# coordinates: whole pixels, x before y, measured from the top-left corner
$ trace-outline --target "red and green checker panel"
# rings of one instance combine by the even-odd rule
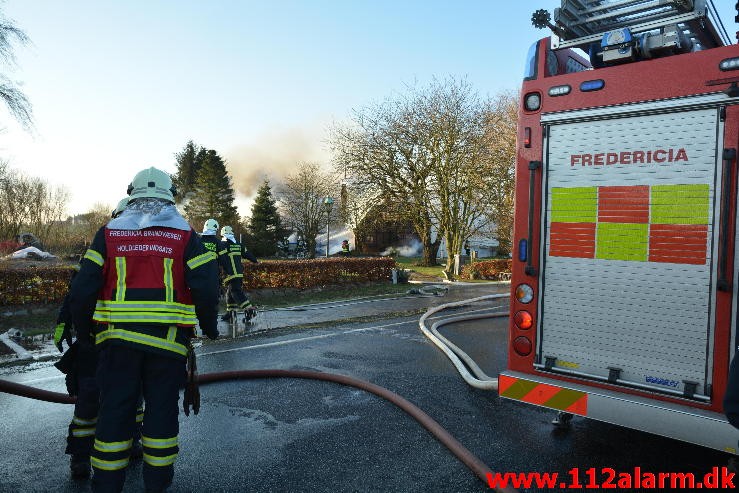
[[[677,185],[653,185],[552,188],[549,256],[649,262],[664,262],[702,265],[706,263],[709,216],[709,186],[705,184],[681,184]]]

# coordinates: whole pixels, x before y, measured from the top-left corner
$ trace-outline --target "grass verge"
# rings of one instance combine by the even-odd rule
[[[399,267],[405,269],[409,269],[424,276],[435,277],[441,280],[443,276],[442,272],[445,266],[441,264],[434,266],[424,266],[416,265],[423,260],[419,257],[395,257],[395,260]]]

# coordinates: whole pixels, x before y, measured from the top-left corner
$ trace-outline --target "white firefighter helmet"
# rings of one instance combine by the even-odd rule
[[[221,236],[232,235],[234,234],[233,228],[230,226],[224,226],[221,230]]]
[[[203,230],[204,233],[210,230],[217,232],[219,227],[219,223],[214,219],[213,218],[209,219],[204,223]]]
[[[127,197],[125,198],[121,199],[118,203],[116,207],[112,212],[111,217],[114,218],[121,214],[126,208],[130,199]]]
[[[128,188],[129,200],[141,198],[156,198],[166,200],[174,203],[174,198],[176,191],[168,174],[154,167],[150,167],[138,173],[134,178]]]

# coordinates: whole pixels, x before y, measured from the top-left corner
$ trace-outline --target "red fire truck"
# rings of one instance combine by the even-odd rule
[[[536,42],[529,51],[519,113],[516,176],[514,241],[508,367],[499,377],[499,396],[556,410],[561,425],[575,414],[737,454],[738,431],[728,424],[722,409],[729,365],[737,346],[737,293],[739,289],[739,250],[737,246],[737,150],[739,146],[739,45],[732,44],[710,0],[639,1],[603,0],[564,0],[552,19],[546,11],[537,11],[532,19],[537,27],[549,26],[554,35]]]

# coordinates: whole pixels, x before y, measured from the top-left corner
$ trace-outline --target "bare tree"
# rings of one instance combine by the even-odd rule
[[[354,112],[350,126],[334,125],[329,139],[337,167],[352,177],[353,186],[399,205],[407,220],[411,221],[424,246],[423,265],[434,265],[441,237],[445,240],[447,248],[446,270],[449,276],[454,255],[460,252],[465,241],[474,235],[481,236],[495,229],[502,245],[510,245],[510,226],[512,218],[512,159],[508,160],[515,152],[516,101],[510,94],[503,94],[492,100],[481,99],[466,80],[448,79],[434,82],[423,88],[410,88],[406,94]],[[360,210],[360,216],[368,210]],[[362,200],[354,202],[361,206]]]
[[[113,207],[109,204],[101,202],[97,202],[83,214],[79,216],[80,223],[82,224],[81,230],[85,238],[92,239],[95,235],[98,229],[108,223],[111,218]]]
[[[334,125],[330,132],[329,143],[333,152],[336,167],[352,176],[357,186],[363,189],[377,190],[380,196],[401,205],[406,220],[410,221],[421,240],[424,251],[423,265],[434,265],[440,241],[430,210],[430,196],[428,186],[431,175],[428,151],[423,144],[412,92],[409,96],[402,96],[355,111],[350,126]]]
[[[417,116],[422,133],[421,140],[428,153],[431,172],[429,190],[433,197],[429,202],[432,215],[445,239],[447,251],[446,273],[450,278],[454,256],[461,251],[465,240],[488,228],[491,218],[490,189],[494,187],[494,181],[490,174],[489,154],[485,144],[485,104],[466,81],[447,80],[435,81],[424,91],[417,95]]]
[[[17,83],[13,81],[4,75],[0,75],[0,98],[5,104],[10,112],[19,123],[26,129],[32,128],[33,122],[31,104],[23,92],[19,88]],[[0,12],[0,61],[8,68],[15,66],[14,43],[18,43],[22,45],[29,43],[29,39],[25,32],[17,27]]]
[[[517,96],[509,92],[505,92],[498,95],[494,100],[490,101],[485,111],[485,143],[488,150],[489,170],[492,186],[489,190],[491,206],[490,215],[496,226],[495,235],[499,243],[498,254],[507,254],[511,251],[514,202],[517,117],[519,101]]]
[[[27,222],[30,229],[45,243],[52,237],[64,217],[66,210],[66,206],[69,199],[69,194],[67,190],[61,187],[54,187],[39,178],[28,178],[28,190],[27,203],[32,204],[27,209]]]
[[[378,205],[382,200],[382,196],[380,190],[375,187],[359,184],[353,180],[349,179],[344,179],[341,185],[341,192],[340,217],[343,222],[354,234],[355,249],[361,252],[363,249],[363,243],[371,221],[369,216],[374,207]]]
[[[288,226],[304,239],[309,257],[314,259],[316,252],[316,237],[330,221],[334,220],[340,214],[337,206],[328,207],[325,203],[325,198],[330,196],[333,200],[338,197],[337,179],[334,175],[322,171],[317,163],[300,163],[295,173],[287,177],[283,186],[278,190],[277,195],[282,216]]]
[[[53,187],[38,177],[30,177],[8,167],[6,162],[0,162],[0,239],[9,239],[19,234],[25,227],[46,243],[53,235],[64,215],[69,197],[68,191],[60,187]]]

